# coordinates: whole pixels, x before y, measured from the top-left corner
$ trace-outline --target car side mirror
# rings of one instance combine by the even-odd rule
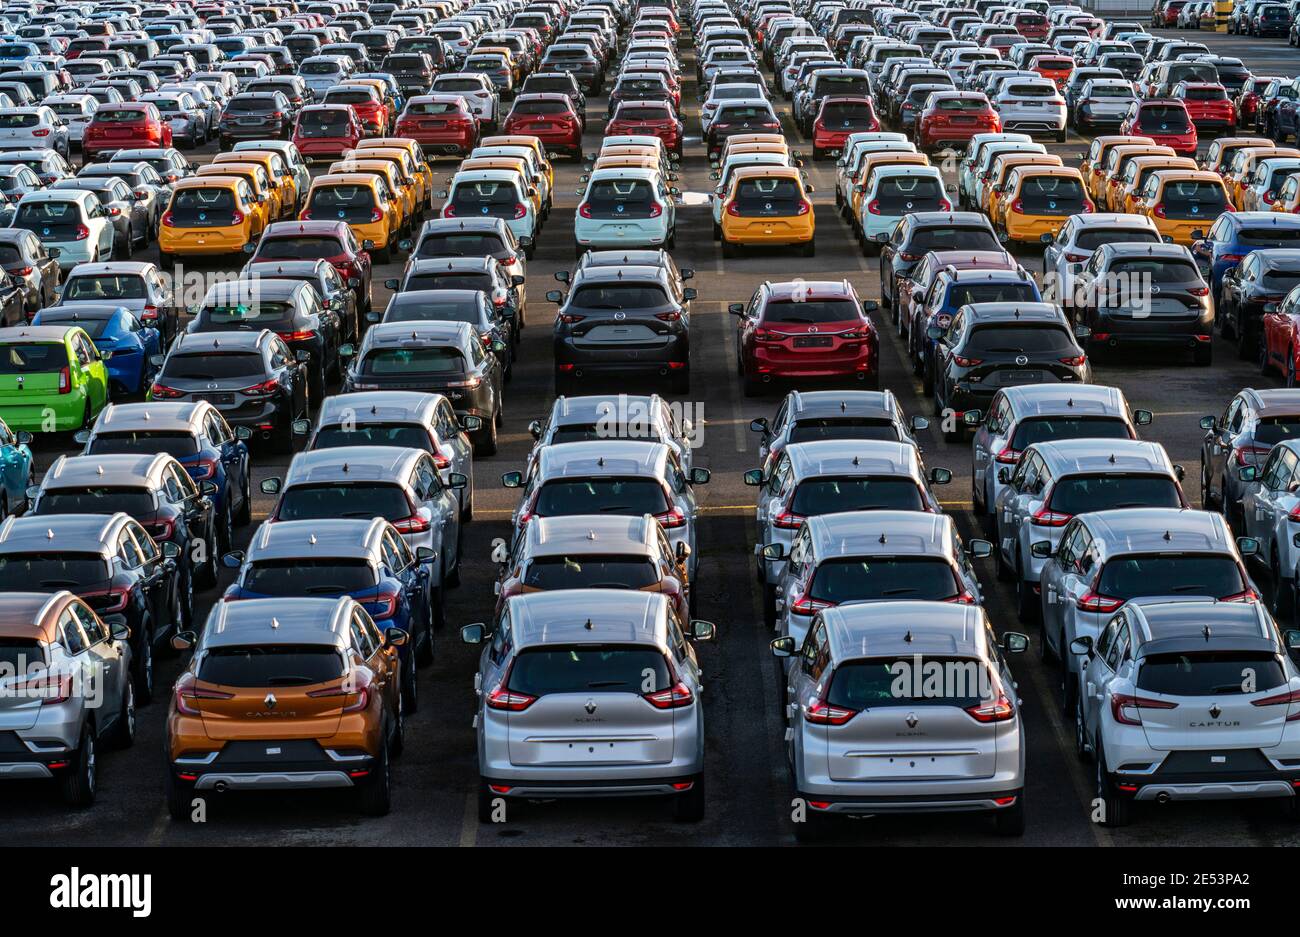
[[[749,427],[752,432],[767,434],[770,432],[769,424],[766,418],[761,417],[751,420]]]
[[[280,477],[273,476],[261,481],[259,486],[262,492],[266,494],[275,495],[280,493],[283,483]]]
[[[1092,656],[1093,652],[1093,638],[1089,635],[1083,635],[1070,642],[1070,651],[1076,655],[1085,656]]]
[[[1002,484],[1009,484],[1011,481],[1011,470],[1007,467],[1003,467],[998,470],[997,477],[998,482]]]
[[[294,354],[294,360],[299,363],[305,363],[310,361],[311,356],[309,352],[305,350],[297,350]]]
[[[481,417],[467,414],[459,419],[460,428],[467,432],[475,432],[481,429],[483,425],[483,421]]]
[[[416,562],[423,565],[427,565],[437,560],[437,551],[431,547],[421,546],[416,549],[415,554]]]
[[[1056,237],[1051,233],[1044,233],[1040,238],[1040,242],[1045,245],[1054,243]]]
[[[689,625],[689,632],[692,640],[698,642],[708,642],[713,641],[716,636],[716,625],[712,622],[704,620],[692,619]]]
[[[862,308],[865,313],[872,313],[877,312],[880,308],[879,303],[874,300],[867,300],[862,303]]]
[[[696,289],[687,287],[683,289],[683,300],[688,302],[695,300],[698,294]]]
[[[1236,539],[1236,541],[1239,551],[1243,557],[1255,556],[1259,554],[1261,546],[1260,540],[1256,538],[1243,536]]]
[[[368,252],[375,250],[375,242],[371,239],[364,239],[361,245],[363,250]]]
[[[530,434],[535,440],[540,439],[543,429],[542,423],[538,420],[534,420],[529,423],[528,428]]]
[[[929,326],[926,330],[926,334],[927,338],[933,341],[937,341],[943,337],[945,329],[936,326]]]
[[[1028,649],[1030,641],[1027,635],[1016,632],[1004,632],[999,646],[1006,652],[1012,654],[1018,654],[1023,653]]]
[[[763,469],[752,469],[744,473],[743,477],[744,485],[752,487],[757,487],[763,484]]]
[[[564,294],[558,290],[550,290],[545,293],[545,297],[547,301],[557,305],[563,303],[564,299]]]
[[[246,552],[237,550],[228,552],[222,555],[221,560],[223,566],[230,569],[236,569],[240,568],[245,560],[246,556]]]
[[[400,280],[396,278],[388,278],[384,280],[384,286],[388,289],[394,291],[398,291],[400,287]]]
[[[162,354],[156,354],[149,357],[150,365],[160,368],[165,364],[166,356]]]
[[[889,233],[881,232],[875,235],[875,241],[882,244],[888,243],[890,237]]]
[[[1191,238],[1194,240],[1200,240],[1205,237],[1203,229],[1194,229],[1191,234]]]
[[[291,430],[294,435],[307,435],[310,431],[310,421],[305,419],[298,419],[291,422]]]
[[[950,483],[952,479],[952,473],[950,469],[937,467],[930,470],[929,475],[930,484],[941,485],[945,485]]]
[[[339,347],[338,352],[340,356],[345,358],[354,356],[356,353],[356,349],[354,345],[350,343],[345,343]]]
[[[510,488],[519,488],[523,487],[524,481],[522,472],[518,471],[511,471],[513,472],[504,473],[501,477],[503,487]]]
[[[729,314],[737,316],[744,316],[745,312],[745,306],[741,303],[733,303],[728,305],[728,310]]]
[[[468,478],[465,474],[453,472],[448,475],[446,486],[454,490],[458,490],[466,488],[468,484]]]
[[[1184,480],[1186,472],[1184,467],[1180,464],[1174,464],[1173,468],[1176,479],[1180,482]]]
[[[778,543],[770,543],[764,545],[760,551],[763,558],[769,560],[782,560],[785,556],[785,549],[784,544]]]
[[[963,421],[966,426],[978,426],[983,420],[983,412],[977,409],[974,409],[963,412]]]
[[[1042,540],[1044,541],[1036,541],[1031,544],[1031,554],[1034,558],[1041,559],[1046,559],[1051,557],[1053,552],[1051,541]]]
[[[87,430],[80,430],[73,434],[74,441],[84,446],[90,440],[90,432]],[[18,443],[25,444],[30,441],[21,438],[25,431],[18,434]]]
[[[991,542],[981,539],[972,539],[967,546],[967,552],[970,557],[975,558],[988,558],[992,553],[992,546]]]
[[[477,645],[483,643],[488,633],[486,625],[482,623],[474,623],[462,627],[461,632],[461,639],[463,643],[471,645]]]
[[[1215,430],[1217,426],[1217,418],[1213,415],[1202,417],[1199,421],[1199,425],[1202,430],[1209,431]],[[1135,413],[1135,423],[1136,421],[1136,411]]]
[[[197,641],[197,637],[194,631],[181,631],[172,636],[170,643],[172,648],[178,651],[185,651],[191,649]]]
[[[385,647],[401,647],[406,645],[409,639],[409,635],[407,631],[403,629],[395,627],[391,627],[385,630],[383,638]]]
[[[1300,630],[1290,629],[1283,633],[1284,643],[1289,651],[1300,651]]]
[[[113,640],[121,642],[125,642],[129,641],[131,633],[125,617],[121,615],[110,615],[103,617],[103,621],[110,629],[110,633]]]
[[[675,546],[675,556],[680,561],[685,561],[692,555],[692,549],[685,541],[678,541]]]
[[[769,643],[769,647],[774,657],[781,658],[787,658],[793,656],[796,652],[797,648],[794,637],[788,635],[773,639]]]

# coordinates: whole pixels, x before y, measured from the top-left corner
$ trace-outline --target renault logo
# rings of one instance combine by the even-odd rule
[[[593,699],[589,698],[586,702],[584,708],[588,715],[592,715],[596,711],[597,707]]]
[[[905,721],[909,729],[915,728],[919,721],[915,713],[909,713],[906,717]]]
[[[1027,356],[1023,355],[1018,355],[1015,360],[1015,363],[1019,366],[1024,366],[1028,364],[1029,360]]]
[[[1211,706],[1209,713],[1212,719],[1218,719],[1221,714],[1222,710],[1216,703]]]
[[[273,693],[268,693],[263,701],[265,706],[268,710],[273,710],[277,704],[277,700]]]

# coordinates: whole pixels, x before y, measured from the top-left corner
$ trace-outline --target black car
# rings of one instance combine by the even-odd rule
[[[433,35],[407,35],[398,39],[391,55],[414,53],[424,54],[429,56],[435,75],[445,70],[447,65],[447,58],[441,39]]]
[[[573,72],[557,70],[534,73],[526,78],[520,90],[520,95],[536,93],[553,93],[566,94],[574,104],[575,110],[585,123],[587,101],[585,91]]]
[[[256,438],[272,442],[281,453],[293,451],[292,421],[307,417],[309,399],[308,352],[293,353],[282,338],[265,328],[259,332],[245,331],[185,333],[172,345],[148,394],[150,400],[206,400],[214,405],[231,426],[247,426]]]
[[[431,321],[454,322],[466,322],[473,326],[485,349],[492,348],[502,367],[505,380],[509,381],[512,377],[513,353],[508,320],[493,311],[484,293],[476,289],[431,286],[427,287],[417,286],[394,295],[391,299],[382,319],[382,323]]]
[[[498,348],[485,349],[478,333],[470,323],[421,321],[376,324],[367,332],[359,349],[345,345],[342,354],[356,358],[346,373],[342,393],[370,390],[409,390],[441,394],[450,401],[459,419],[474,415],[482,420],[482,427],[473,440],[475,455],[494,455],[497,448],[497,430],[501,422],[504,375],[497,354]]]
[[[300,281],[312,286],[324,308],[335,313],[338,319],[339,344],[359,340],[361,328],[356,294],[341,273],[328,261],[318,260],[291,260],[274,263],[262,263],[247,265],[239,277],[245,280],[259,278]]]
[[[951,414],[956,422],[944,421],[945,439],[959,442],[965,433],[964,413],[973,410],[985,411],[998,390],[1008,387],[1045,383],[1090,383],[1091,367],[1061,307],[1047,303],[981,303],[960,307],[945,330],[933,325],[931,338],[936,342],[935,414],[942,417]]]
[[[314,287],[300,280],[273,278],[273,274],[264,273],[270,265],[259,265],[252,267],[253,277],[211,287],[187,328],[192,334],[237,331],[257,333],[266,328],[278,334],[295,356],[307,362],[310,399],[324,399],[326,379],[335,380],[340,376],[339,348],[342,343],[339,310],[325,305]]]
[[[35,234],[28,229],[0,228],[0,268],[13,279],[23,297],[22,318],[30,318],[38,309],[52,305],[57,301],[60,271],[57,259],[58,249],[51,253]]]
[[[606,118],[612,119],[621,103],[632,101],[648,102],[664,104],[675,111],[674,98],[670,87],[662,75],[649,72],[635,72],[625,74],[619,78],[609,97]]]
[[[287,97],[279,91],[264,92],[244,92],[235,95],[226,106],[218,125],[221,147],[227,150],[235,140],[252,139],[257,140],[270,138],[285,139],[289,137],[294,121],[294,111]]]
[[[706,139],[709,159],[715,159],[720,153],[727,138],[736,134],[782,133],[781,124],[770,103],[766,101],[753,100],[722,104],[710,125]]]
[[[553,330],[556,394],[572,394],[582,379],[600,376],[624,381],[634,375],[669,379],[674,393],[690,392],[689,334],[690,304],[697,292],[692,288],[682,288],[663,266],[587,267],[576,272],[567,295],[558,290],[548,291],[547,300],[560,306]]]
[[[132,675],[137,702],[147,704],[153,696],[153,647],[170,633],[190,626],[190,596],[184,591],[189,582],[177,574],[180,551],[174,542],[157,543],[136,520],[124,513],[96,514],[72,512],[62,517],[23,517],[12,520],[0,545],[0,592],[71,591],[87,602],[101,617],[120,615],[131,632],[128,640],[132,650]]]
[[[1252,360],[1261,353],[1262,317],[1283,301],[1295,286],[1300,285],[1300,249],[1273,248],[1250,251],[1241,262],[1223,274],[1215,315],[1216,325],[1223,334],[1236,336],[1239,358]]]
[[[573,74],[585,94],[594,96],[601,92],[604,78],[602,66],[594,52],[585,46],[575,43],[556,43],[546,50],[539,69],[546,72],[563,71]]]
[[[415,290],[473,290],[481,293],[503,336],[512,346],[519,343],[519,335],[516,326],[525,278],[521,275],[510,276],[495,259],[489,256],[479,257],[455,257],[432,259],[417,259],[409,263],[402,280],[390,279],[385,282],[387,288],[404,292]]]
[[[905,215],[887,242],[882,242],[880,252],[881,306],[891,310],[892,321],[899,322],[895,300],[898,280],[907,278],[927,253],[953,250],[996,251],[1003,249],[986,215],[978,212],[919,212]]]
[[[284,95],[290,106],[289,119],[293,118],[299,109],[312,101],[312,95],[303,78],[296,75],[276,75],[252,80],[242,89],[243,93],[269,93],[278,92]]]
[[[382,72],[390,74],[396,79],[399,89],[405,97],[428,93],[437,72],[432,60],[426,53],[416,52],[394,52],[385,57],[380,68]]]

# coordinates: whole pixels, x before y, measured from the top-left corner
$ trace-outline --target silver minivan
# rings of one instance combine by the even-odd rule
[[[475,721],[479,769],[478,810],[480,822],[492,822],[510,800],[662,795],[673,798],[677,819],[696,822],[704,815],[704,734],[701,673],[694,644],[714,638],[714,625],[703,621],[681,622],[664,594],[602,589],[574,589],[515,596],[507,600],[495,624],[474,623],[461,629],[464,642],[483,646],[474,686],[477,699]]]

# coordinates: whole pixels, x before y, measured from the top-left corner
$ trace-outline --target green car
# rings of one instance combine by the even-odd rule
[[[80,326],[61,325],[19,326],[0,329],[0,416],[13,431],[46,432],[66,432],[89,427],[107,402],[109,382],[105,362],[86,331]]]

